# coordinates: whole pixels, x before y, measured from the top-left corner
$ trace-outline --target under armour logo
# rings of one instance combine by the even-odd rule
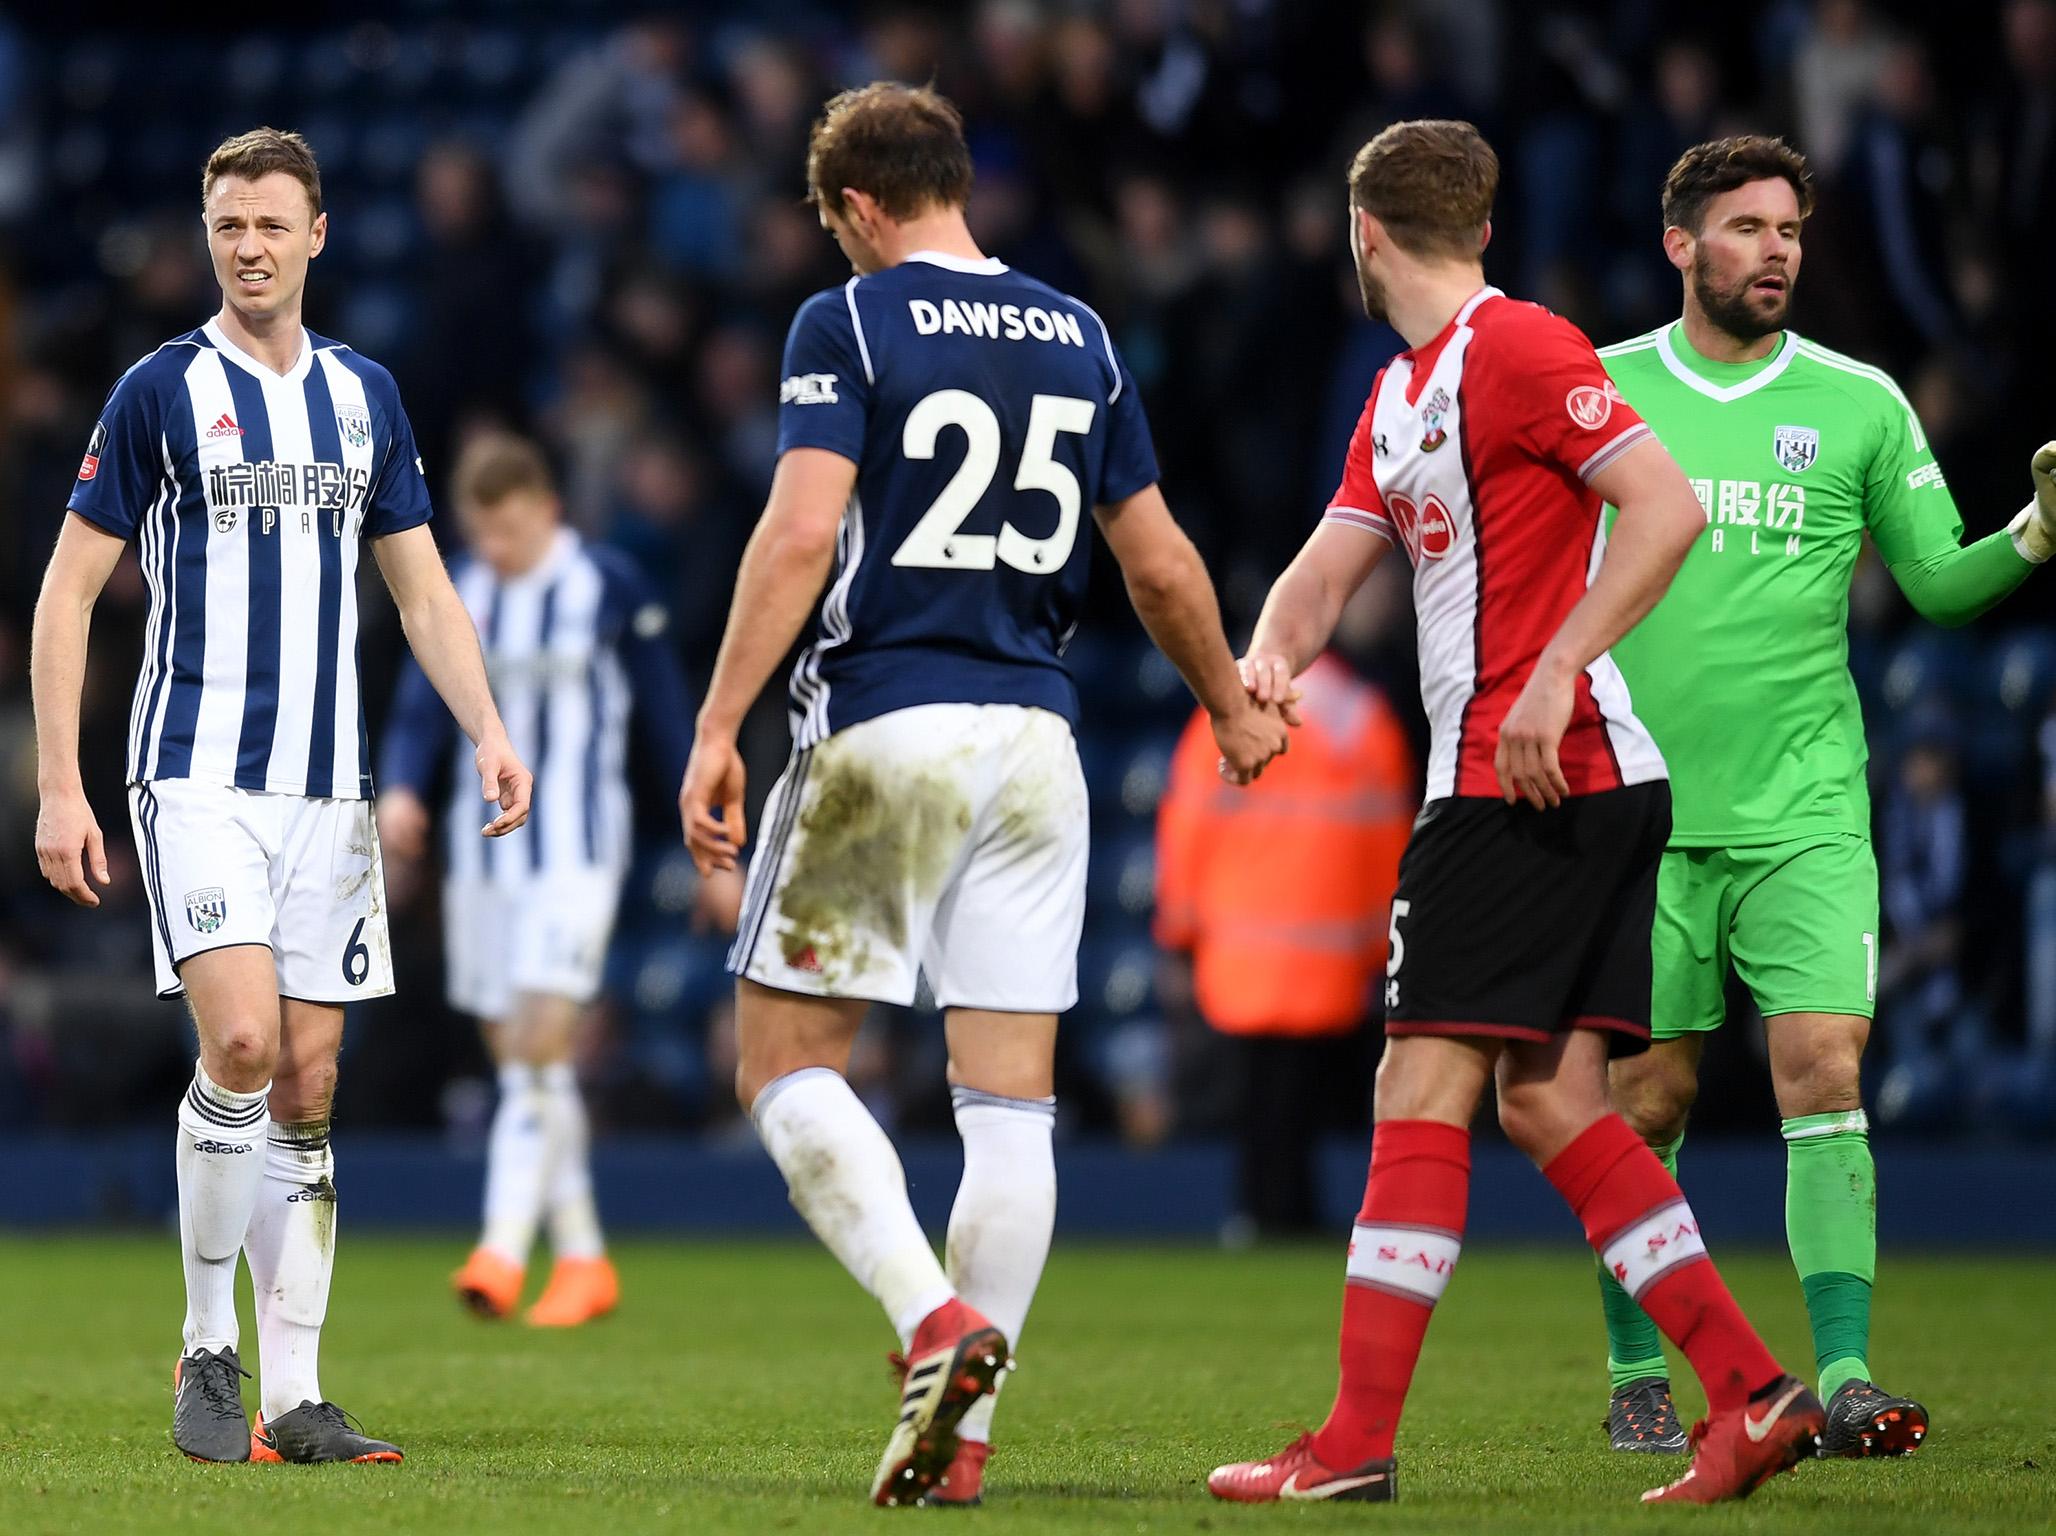
[[[1381,432],[1374,434],[1373,441],[1375,452],[1380,457],[1389,456],[1389,445],[1386,435]]]

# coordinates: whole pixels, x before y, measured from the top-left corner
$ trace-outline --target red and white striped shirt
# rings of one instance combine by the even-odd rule
[[[1493,764],[1499,727],[1545,647],[1589,585],[1605,544],[1601,499],[1588,481],[1652,432],[1614,388],[1587,338],[1568,321],[1488,287],[1472,297],[1434,340],[1396,357],[1380,372],[1350,442],[1344,475],[1324,517],[1403,546],[1413,564],[1422,694],[1432,731],[1426,797],[1499,795]],[[1625,680],[1604,653],[1582,675],[1558,757],[1573,796],[1666,777],[1662,755],[1632,709]]]

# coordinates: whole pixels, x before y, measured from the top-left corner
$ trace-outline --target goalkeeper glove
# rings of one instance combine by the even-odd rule
[[[2056,440],[2043,445],[2034,455],[2031,467],[2035,499],[2015,517],[2009,527],[2016,550],[2025,558],[2039,565],[2056,553]]]

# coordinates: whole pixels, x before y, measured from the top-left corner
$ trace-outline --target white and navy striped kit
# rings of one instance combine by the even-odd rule
[[[500,840],[477,835],[484,816],[470,750],[412,658],[404,665],[379,769],[382,784],[425,792],[441,760],[448,761],[447,872],[451,879],[525,877],[586,868],[626,871],[633,847],[628,762],[630,712],[635,709],[664,783],[680,781],[690,744],[691,706],[670,640],[668,614],[627,557],[561,529],[544,559],[532,570],[506,579],[475,558],[456,561],[452,578],[478,629],[494,696],[516,752],[536,776],[529,824]]]
[[[390,373],[341,344],[306,332],[297,362],[281,375],[239,349],[211,321],[140,360],[117,384],[94,431],[69,503],[71,511],[111,534],[136,539],[150,598],[142,666],[132,706],[128,777],[134,784],[183,778],[257,792],[360,799],[371,793],[371,760],[360,694],[356,581],[363,540],[415,527],[430,519],[430,499],[407,419]]]

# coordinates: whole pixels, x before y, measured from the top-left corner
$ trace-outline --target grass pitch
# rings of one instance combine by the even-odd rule
[[[403,1467],[197,1467],[169,1445],[170,1381],[180,1309],[177,1249],[171,1236],[47,1239],[0,1234],[0,1533],[271,1533],[802,1532],[943,1524],[999,1531],[1221,1532],[1277,1529],[1969,1532],[2047,1529],[2056,1518],[2049,1259],[1887,1257],[1877,1322],[1878,1368],[1888,1384],[1925,1397],[1937,1427],[1911,1461],[1806,1465],[1739,1507],[1644,1511],[1635,1495],[1682,1463],[1607,1453],[1597,1427],[1605,1403],[1600,1324],[1589,1258],[1567,1241],[1558,1252],[1473,1249],[1432,1328],[1401,1442],[1399,1506],[1223,1507],[1203,1494],[1206,1469],[1281,1445],[1289,1419],[1320,1420],[1332,1391],[1341,1247],[1234,1255],[1195,1248],[1058,1246],[1002,1412],[982,1511],[874,1511],[862,1501],[896,1401],[883,1358],[893,1341],[875,1308],[824,1254],[804,1245],[633,1243],[618,1250],[626,1300],[619,1316],[570,1335],[544,1334],[461,1315],[445,1287],[465,1245],[345,1233],[323,1367],[326,1392],[409,1452]],[[1730,1258],[1729,1280],[1788,1364],[1810,1361],[1798,1288],[1782,1255]]]

